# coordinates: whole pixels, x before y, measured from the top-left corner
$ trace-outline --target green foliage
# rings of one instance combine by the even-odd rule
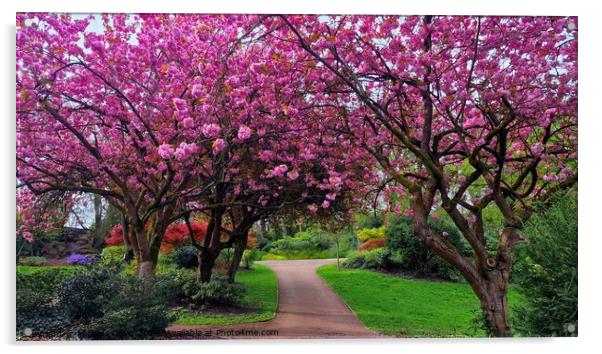
[[[578,304],[578,218],[576,190],[566,194],[556,196],[553,204],[548,210],[542,210],[531,219],[523,230],[529,241],[518,246],[513,273],[514,282],[520,286],[521,292],[527,297],[527,303],[518,309],[518,325],[514,327],[522,334],[530,336],[577,336]]]
[[[20,265],[31,266],[42,266],[48,260],[44,257],[38,256],[30,256],[28,257],[21,257],[19,261]]]
[[[248,250],[245,250],[242,256],[242,264],[245,269],[250,269],[255,262],[256,261],[260,259],[260,252],[255,249],[250,249],[252,250],[246,249]]]
[[[43,267],[18,266],[16,274],[16,327],[19,332],[28,327],[38,334],[46,333],[50,335],[59,332],[64,328],[69,325],[70,321],[63,311],[55,306],[57,295],[57,289],[64,280],[73,276],[81,267],[69,266]]]
[[[376,238],[384,238],[385,234],[385,226],[380,226],[382,227],[374,228],[368,228],[360,229],[357,233],[357,237],[358,237],[360,241],[365,242],[371,239]]]
[[[289,252],[293,251],[314,250],[320,251],[329,249],[332,245],[327,233],[318,228],[312,228],[297,233],[292,237],[286,237],[273,242],[267,245],[263,250],[276,254]]]
[[[166,305],[172,296],[173,284],[165,279],[160,278],[155,281],[142,279],[135,277],[128,276],[120,278],[118,289],[103,307],[103,316],[92,324],[95,332],[100,334],[103,339],[151,339],[163,333],[168,325],[175,320],[175,315],[167,309]]]
[[[74,276],[63,281],[58,288],[57,292],[58,298],[67,316],[73,321],[87,323],[92,319],[103,316],[103,305],[107,302],[118,286],[117,282],[113,281],[113,271],[105,268],[92,268],[87,270],[78,272]]]
[[[16,306],[17,312],[26,313],[32,313],[47,308],[52,305],[52,301],[56,298],[56,291],[63,280],[73,276],[76,271],[80,269],[79,267],[34,267],[18,266],[16,274]]]
[[[241,304],[246,310],[242,313],[229,313],[225,314],[212,311],[195,311],[191,310],[183,311],[178,318],[177,323],[182,324],[207,324],[220,325],[256,322],[269,320],[273,317],[277,307],[277,279],[273,271],[267,267],[256,263],[249,271],[239,271],[236,275],[236,281],[244,286],[245,290]],[[194,274],[194,272],[189,270],[181,270],[190,274]]]
[[[359,214],[354,216],[355,222],[359,229],[367,229],[378,228],[384,225],[384,221],[382,216],[378,214],[369,214],[367,215]]]
[[[115,339],[138,339],[151,338],[161,334],[169,323],[174,320],[173,314],[166,308],[178,295],[177,285],[172,278],[159,276],[154,280],[143,280],[123,272],[119,273],[117,268],[49,267],[40,267],[41,271],[17,271],[17,328],[20,332],[25,328],[32,328],[37,335],[45,333],[49,336],[69,334],[82,338]]]
[[[318,269],[318,273],[346,302],[368,328],[389,335],[416,337],[456,337],[485,336],[485,332],[481,330],[475,332],[471,324],[475,313],[480,310],[479,301],[467,284],[407,279],[366,270],[337,270],[335,265],[327,265]],[[517,305],[523,300],[512,287],[508,294],[509,305]]]
[[[101,253],[100,258],[99,265],[103,267],[115,267],[122,266],[124,263],[125,246],[108,246],[103,249]]]
[[[367,269],[391,271],[399,269],[403,260],[400,254],[393,252],[389,249],[385,248],[378,248],[370,251],[354,252],[349,253],[346,259],[342,264],[345,268]]]
[[[391,217],[390,222],[385,233],[385,246],[394,253],[399,253],[402,260],[400,269],[414,276],[431,276],[450,280],[454,280],[460,278],[454,268],[418,241],[413,232],[411,219],[403,216]],[[461,253],[467,255],[469,254],[468,250],[462,240],[460,234],[455,227],[442,220],[430,221],[430,226],[433,231],[442,235],[446,234],[445,239]]]
[[[184,247],[179,247],[174,250],[171,254],[178,268],[194,268],[198,266],[198,262],[197,251],[194,246],[186,246]]]
[[[237,306],[241,304],[244,294],[245,289],[243,285],[238,283],[230,283],[227,277],[220,274],[214,273],[210,281],[205,283],[199,283],[194,274],[189,273],[181,278],[182,290],[186,300],[198,307],[203,307],[209,305],[220,305]]]

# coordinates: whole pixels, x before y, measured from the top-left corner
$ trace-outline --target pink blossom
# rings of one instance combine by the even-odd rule
[[[551,182],[555,180],[556,179],[554,175],[549,174],[545,174],[547,175],[544,175],[543,180],[546,182]]]
[[[183,160],[190,156],[192,154],[198,151],[198,147],[195,144],[181,143],[177,149],[176,148],[175,154],[174,154],[177,160]]]
[[[446,238],[450,235],[449,234],[447,231],[443,231],[442,234],[443,237]]]
[[[286,165],[282,164],[277,166],[268,174],[268,178],[275,177],[280,177],[284,175],[288,170],[288,168]]]
[[[203,93],[203,86],[199,84],[195,85],[193,85],[192,88],[191,92],[192,94],[195,98],[199,98]]]
[[[201,129],[202,134],[206,137],[209,138],[214,138],[218,137],[221,131],[221,129],[219,125],[215,124],[205,124]]]
[[[299,174],[297,170],[292,170],[287,173],[287,178],[292,181],[297,179],[299,176]]]
[[[222,139],[217,139],[213,142],[212,147],[213,154],[217,154],[221,151],[223,150],[223,149],[226,145],[225,141]]]
[[[531,147],[531,150],[534,156],[537,157],[541,156],[542,152],[544,151],[544,147],[542,143],[540,142],[538,142]]]
[[[173,101],[173,103],[177,111],[185,111],[188,107],[188,105],[186,101],[182,99],[178,98],[174,98]]]
[[[314,204],[309,204],[311,205],[307,205],[309,206],[307,207],[310,212],[315,213],[318,211],[318,207]]]
[[[189,117],[186,117],[182,122],[183,127],[188,129],[193,127],[194,126],[194,122],[193,118]]]
[[[330,207],[330,202],[328,200],[324,200],[322,204],[322,208],[326,209]]]
[[[31,243],[33,240],[33,234],[31,232],[25,231],[22,235],[25,240],[29,243]]]
[[[326,196],[326,198],[332,201],[334,201],[336,198],[336,193],[328,193]]]
[[[251,129],[248,127],[244,125],[242,125],[239,127],[238,134],[238,139],[243,140],[245,140],[249,138],[251,134]]]
[[[333,176],[329,178],[329,183],[335,186],[335,187],[339,187],[340,186],[342,182],[340,177],[336,176]]]
[[[159,146],[158,150],[158,154],[164,159],[171,159],[174,155],[174,151],[173,147],[169,144],[163,144]]]

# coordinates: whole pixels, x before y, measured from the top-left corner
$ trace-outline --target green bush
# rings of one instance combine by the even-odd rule
[[[371,239],[376,238],[384,238],[385,232],[385,226],[380,226],[382,227],[374,228],[368,228],[360,229],[357,233],[357,237],[358,237],[360,241],[365,242]]]
[[[365,215],[359,214],[354,216],[356,225],[358,225],[359,229],[368,229],[377,228],[381,227],[384,223],[383,217],[378,214],[373,214]]]
[[[525,228],[524,233],[529,241],[518,246],[513,273],[514,283],[519,285],[521,291],[526,297],[526,304],[516,311],[515,328],[522,334],[530,336],[577,336],[578,294],[578,219],[576,190],[569,193],[556,196],[553,205],[547,210],[535,214]]]
[[[23,267],[17,267],[16,278],[16,306],[17,312],[26,313],[32,313],[51,306],[57,295],[57,290],[63,280],[73,276],[78,267],[37,267],[33,268]]]
[[[48,260],[44,257],[38,256],[31,256],[29,257],[21,257],[19,261],[20,265],[31,266],[42,266]]]
[[[256,261],[260,258],[260,252],[254,249],[250,250],[248,249],[244,251],[242,258],[242,264],[245,269],[250,269],[251,267],[254,263]]]
[[[37,334],[45,334],[52,337],[70,335],[80,338],[111,339],[138,339],[151,338],[161,334],[169,323],[175,319],[167,307],[180,297],[179,288],[173,275],[159,275],[153,280],[142,280],[130,274],[119,272],[118,268],[40,267],[40,271],[17,271],[17,329],[20,333],[26,328],[30,328]],[[45,268],[57,268],[51,270]]]
[[[378,270],[391,271],[399,269],[403,261],[402,256],[386,248],[378,248],[370,251],[354,252],[350,253],[345,261],[342,262],[343,266],[347,268],[364,269]]]
[[[125,246],[108,246],[103,249],[101,253],[100,258],[99,265],[103,267],[112,267],[123,266],[124,262]]]
[[[230,283],[228,277],[214,273],[210,281],[206,283],[198,283],[194,273],[188,273],[182,275],[181,279],[183,296],[192,304],[199,307],[204,307],[208,305],[222,305],[237,306],[241,304],[244,296],[245,289],[242,284],[234,283]]]
[[[459,278],[456,270],[450,265],[422,244],[415,236],[412,229],[412,222],[411,218],[400,216],[392,217],[385,233],[385,246],[394,253],[397,252],[403,256],[401,267],[402,270],[414,276],[432,276],[450,280],[454,280]],[[440,235],[446,234],[445,239],[461,253],[465,255],[470,254],[466,246],[463,242],[460,234],[454,226],[449,224],[442,220],[437,220],[429,223],[432,230]]]
[[[180,247],[175,249],[172,255],[176,263],[179,268],[194,268],[198,266],[198,262],[197,251],[194,246],[186,246],[184,247]]]
[[[312,228],[297,233],[292,237],[286,237],[275,241],[267,245],[264,249],[266,251],[277,254],[281,254],[289,252],[313,250],[318,251],[326,250],[332,247],[332,242],[327,233],[318,228]]]
[[[117,290],[103,307],[103,315],[93,323],[90,331],[104,339],[151,339],[164,333],[167,326],[175,320],[175,315],[168,310],[167,306],[173,295],[173,283],[161,278],[154,280],[146,280],[130,276],[122,276],[119,280]]]
[[[91,320],[103,316],[103,306],[109,299],[118,287],[118,283],[114,279],[114,272],[106,268],[92,268],[87,270],[79,272],[72,277],[63,281],[57,291],[58,299],[64,310],[66,315],[73,321],[87,323]]]
[[[16,274],[16,326],[18,333],[27,328],[31,329],[37,334],[47,334],[49,337],[61,332],[69,325],[70,321],[62,309],[56,306],[57,294],[57,290],[62,282],[66,279],[71,278],[80,267],[32,267],[18,266]]]

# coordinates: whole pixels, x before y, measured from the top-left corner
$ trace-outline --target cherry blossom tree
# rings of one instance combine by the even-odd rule
[[[102,15],[103,33],[87,31],[91,19],[74,19],[67,15],[43,14],[20,14],[17,18],[19,28],[17,36],[17,178],[31,191],[39,196],[58,191],[65,193],[91,193],[101,196],[123,212],[124,244],[136,258],[139,276],[153,276],[163,235],[171,223],[188,218],[193,213],[206,213],[208,222],[206,236],[199,248],[201,281],[209,281],[214,262],[221,249],[246,236],[254,221],[285,206],[312,203],[311,208],[329,209],[347,180],[369,174],[368,164],[359,174],[347,164],[361,165],[364,153],[343,154],[336,135],[323,133],[323,125],[305,123],[319,120],[306,104],[301,74],[286,57],[263,45],[261,38],[266,35],[258,26],[263,16],[123,15]],[[224,217],[228,212],[232,228],[223,227]],[[354,148],[346,137],[342,142],[349,152]]]
[[[314,66],[314,71],[305,75],[306,84],[314,92],[306,98],[316,107],[322,102],[325,111],[338,112],[324,115],[324,123],[363,142],[364,147],[376,160],[399,192],[403,192],[410,200],[415,235],[423,244],[456,268],[471,286],[481,303],[490,333],[497,336],[511,335],[506,293],[509,285],[514,245],[522,238],[520,231],[536,202],[546,202],[553,191],[573,185],[577,180],[577,18],[522,17],[370,16],[276,16],[264,21],[265,27],[278,29],[269,39],[269,46],[278,47],[302,67]],[[446,212],[472,248],[472,258],[464,257],[440,235],[428,228],[428,218],[437,206]],[[495,245],[488,245],[484,233],[484,208],[495,208],[503,216],[504,224]],[[495,252],[488,251],[492,246],[498,247]]]

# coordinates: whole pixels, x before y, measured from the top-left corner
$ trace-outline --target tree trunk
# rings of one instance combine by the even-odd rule
[[[243,235],[238,236],[235,244],[235,251],[230,265],[228,271],[228,277],[230,282],[233,283],[235,280],[235,276],[238,270],[247,244],[248,232]]]
[[[480,301],[485,319],[485,324],[490,335],[498,337],[504,337],[511,336],[511,330],[508,312],[508,307],[506,295],[509,282],[509,274],[512,262],[511,257],[512,246],[517,238],[517,230],[513,228],[506,228],[502,234],[497,258],[486,257],[481,252],[482,245],[474,245],[474,235],[468,235],[473,240],[471,244],[473,251],[480,252],[475,265],[456,250],[452,245],[430,229],[428,219],[430,208],[425,205],[421,191],[413,191],[411,201],[412,209],[414,213],[413,224],[413,231],[418,240],[437,255],[456,268],[468,283]],[[466,237],[466,230],[461,230]]]
[[[503,279],[503,276],[495,275],[491,279],[485,282],[484,287],[486,291],[482,294],[478,294],[485,319],[485,324],[490,335],[497,337],[511,337],[511,327],[509,317],[507,298],[507,287],[508,283]]]
[[[102,197],[99,195],[94,195],[93,200],[95,216],[94,235],[94,242],[101,237],[100,233],[102,229]]]
[[[197,282],[201,283],[205,283],[210,281],[211,279],[213,268],[215,264],[215,260],[217,259],[217,255],[210,254],[210,252],[197,252],[198,264]]]
[[[122,230],[125,250],[123,259],[128,265],[135,256],[134,248],[132,243],[129,224],[126,216],[122,213]]]

